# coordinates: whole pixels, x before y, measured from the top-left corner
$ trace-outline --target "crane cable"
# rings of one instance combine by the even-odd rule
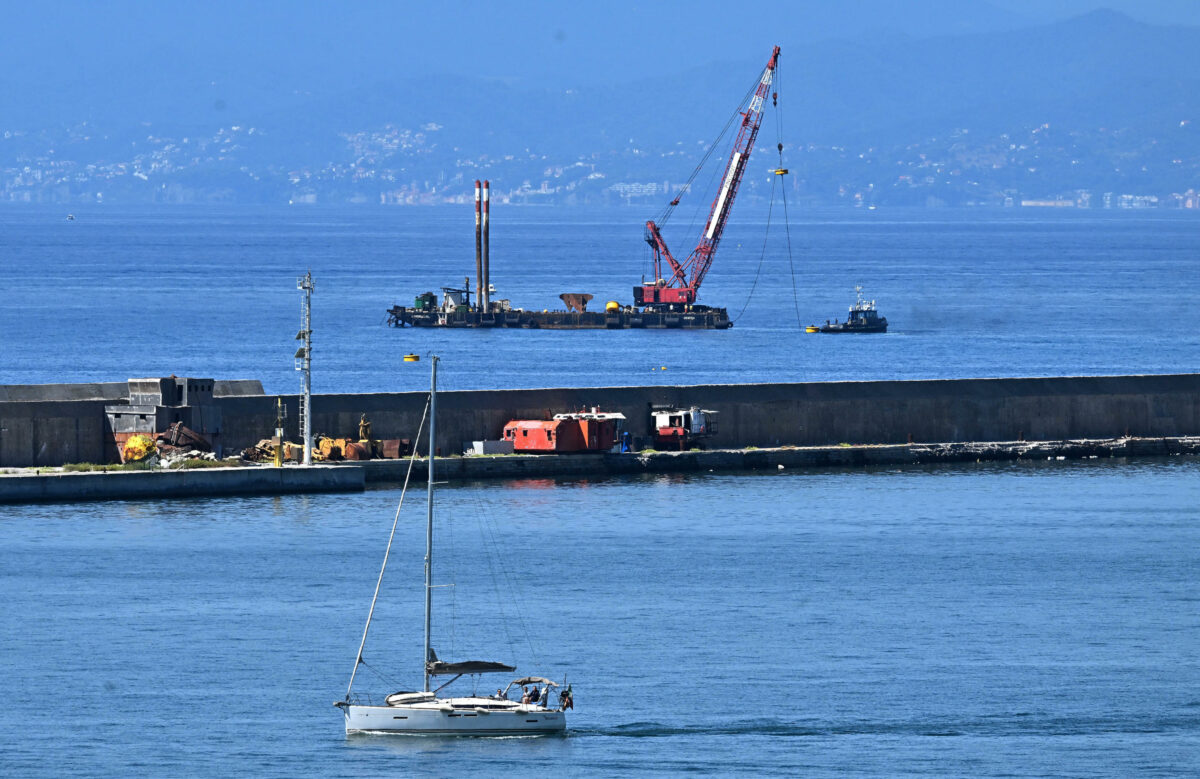
[[[708,146],[700,161],[694,168],[686,181],[678,190],[674,197],[655,219],[656,224],[661,228],[667,224],[683,197],[689,190],[697,177],[715,151],[723,145],[723,140],[738,117],[742,115],[742,107],[746,105],[757,89],[761,78],[761,74],[750,87],[714,140]],[[650,263],[652,250],[648,245],[643,252],[642,274],[644,279],[646,269]],[[693,233],[703,204],[699,202],[687,231],[688,236]],[[711,190],[718,170],[714,169],[710,176],[706,190]]]
[[[777,176],[772,176],[772,190],[768,212],[766,229],[764,232],[763,244],[753,283],[747,296],[746,301],[741,310],[731,321],[736,323],[745,312],[748,307],[760,277],[768,240],[775,195],[775,185]]]
[[[726,123],[717,136],[709,146],[702,157],[676,195],[663,210],[656,219],[656,223],[661,227],[665,225],[682,198],[688,191],[697,176],[717,148],[721,146],[722,141],[738,117],[742,115],[742,107],[746,105],[756,91],[761,79],[761,73],[756,79],[730,116]]]
[[[798,296],[790,236],[790,222],[788,217],[786,191],[786,184],[781,184],[781,190],[784,214],[784,222],[795,314],[798,328],[803,328],[798,305]],[[781,80],[780,68],[777,61],[775,77],[775,88],[773,98],[773,105],[776,119],[777,135],[777,147],[779,158],[779,170],[785,170],[782,157],[783,145],[782,139],[783,133],[783,124],[782,109],[778,106],[777,97]],[[778,177],[782,178],[782,174]]]
[[[772,188],[762,249],[753,282],[745,303],[740,312],[730,320],[735,323],[742,317],[749,305],[760,277],[768,241],[773,212],[777,179],[782,179],[783,173],[772,173]],[[779,188],[783,206],[786,241],[793,296],[794,308],[798,327],[803,327],[798,308],[798,296],[790,237],[790,225],[787,212],[786,185],[782,184]],[[779,165],[776,171],[785,171],[782,155],[783,148],[782,137],[782,112],[777,103],[779,76],[779,66],[777,62],[775,75],[776,87],[772,96],[777,132],[777,150],[779,157]]]

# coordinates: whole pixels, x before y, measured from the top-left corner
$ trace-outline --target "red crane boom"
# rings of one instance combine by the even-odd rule
[[[700,285],[711,266],[761,124],[764,102],[769,92],[781,47],[775,46],[757,87],[742,116],[740,129],[725,168],[721,186],[714,201],[700,242],[682,264],[674,258],[653,220],[646,221],[645,241],[652,247],[654,259],[654,283],[635,286],[633,292],[635,305],[689,305],[695,302]],[[665,277],[662,271],[662,259],[667,261],[671,273]]]

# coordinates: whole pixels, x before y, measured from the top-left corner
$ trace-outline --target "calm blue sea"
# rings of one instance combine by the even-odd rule
[[[733,775],[1194,776],[1200,755],[1200,462],[1176,459],[506,482],[446,486],[441,493],[434,644],[441,656],[504,660],[573,683],[577,702],[566,738],[495,740],[347,738],[333,701],[344,694],[398,495],[393,488],[358,494],[0,507],[0,774],[15,776],[288,776],[672,774]],[[439,351],[448,388],[1200,371],[1200,224],[1193,215],[1108,213],[805,212],[792,222],[792,266],[781,233],[771,234],[762,268],[763,223],[732,225],[701,298],[743,313],[730,332],[438,332],[386,329],[385,308],[473,272],[472,214],[462,209],[78,211],[5,207],[0,221],[0,383],[107,381],[169,373],[262,380],[270,393],[297,389],[291,357],[300,314],[295,277],[313,268],[316,392],[421,390],[428,369],[401,363],[403,353]],[[501,295],[527,307],[553,307],[562,291],[626,300],[645,267],[639,213],[496,209],[492,275]],[[420,683],[423,514],[418,500],[406,508],[357,689],[375,696]],[[859,282],[893,324],[887,336],[837,338],[802,334],[796,325],[843,316]]]
[[[1130,464],[1094,461],[876,470],[467,484],[443,489],[434,576],[437,589],[433,640],[440,656],[506,660],[572,682],[578,698],[566,738],[495,740],[346,736],[334,701],[344,694],[394,510],[396,493],[4,507],[0,527],[0,667],[7,704],[0,708],[0,753],[8,776],[455,776],[685,773],[707,775],[1194,776],[1200,735],[1200,462],[1185,460]],[[357,689],[378,695],[419,684],[424,509],[418,500],[405,509]]]
[[[474,275],[474,219],[469,206],[440,208],[123,211],[91,207],[67,222],[63,208],[0,209],[0,384],[110,380],[168,374],[262,379],[267,392],[296,392],[299,384],[292,361],[301,312],[295,279],[310,267],[314,274],[314,392],[394,391],[426,387],[425,371],[402,368],[403,353],[439,351],[445,359],[442,375],[446,388],[530,387],[1169,372],[1200,370],[1200,218],[1188,212],[980,213],[963,211],[802,211],[791,221],[791,263],[778,219],[768,235],[763,221],[733,220],[700,297],[740,315],[733,330],[719,332],[395,331],[384,326],[388,307]],[[598,306],[608,299],[631,301],[631,288],[649,269],[641,224],[647,215],[633,209],[597,213],[497,206],[492,233],[493,279],[498,295],[526,308],[561,308],[560,292],[589,292]],[[854,339],[805,335],[797,325],[844,317],[859,283],[892,325],[887,336]],[[687,253],[682,237],[668,230],[679,255]]]

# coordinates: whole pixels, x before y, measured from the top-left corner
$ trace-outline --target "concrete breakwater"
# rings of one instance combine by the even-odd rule
[[[1200,437],[1023,442],[953,443],[915,445],[870,445],[563,455],[519,455],[436,458],[437,478],[445,480],[560,478],[669,473],[863,467],[1019,460],[1031,461],[1190,455],[1200,455]],[[403,481],[411,463],[407,459],[353,462],[304,468],[299,466],[208,469],[193,471],[145,471],[98,473],[39,473],[28,470],[0,476],[0,503],[110,499],[141,499],[363,490],[368,483],[395,484]],[[419,488],[426,477],[427,460],[419,457],[412,465],[412,477]]]
[[[707,443],[711,449],[856,444],[962,443],[988,441],[1103,439],[1126,436],[1154,438],[1200,435],[1200,374],[1165,375],[754,384],[482,390],[439,392],[438,450],[445,456],[460,453],[465,441],[497,438],[510,419],[545,419],[555,413],[595,406],[627,416],[626,428],[635,436],[649,435],[649,405],[698,406],[720,412],[718,434]],[[122,403],[119,384],[0,388],[0,467],[54,466],[69,462],[103,462],[106,456],[105,404]],[[315,395],[312,400],[313,431],[334,436],[354,434],[361,413],[371,419],[374,437],[415,439],[426,399],[425,392]],[[252,381],[216,382],[214,401],[222,419],[221,438],[226,452],[238,451],[274,434],[275,400]],[[292,424],[286,434],[297,441],[298,402],[295,395],[282,396]]]
[[[1200,455],[1200,437],[1148,439],[1130,438],[1030,442],[1022,441],[912,445],[858,445],[806,447],[782,447],[755,449],[527,456],[514,455],[438,458],[436,465],[438,479],[455,480],[536,478],[683,472],[776,470],[780,467],[802,469],[1024,460],[1042,460]],[[366,482],[402,482],[408,469],[408,461],[372,461],[339,466],[363,469]],[[413,465],[413,480],[426,478],[426,462],[419,458]]]
[[[168,471],[130,471],[63,473],[40,473],[28,471],[0,476],[0,503],[65,502],[89,500],[185,498],[261,494],[361,491],[364,486],[364,472],[333,466],[316,466],[307,468],[275,468],[239,467]]]
[[[626,415],[626,429],[635,437],[650,435],[649,405],[699,406],[719,412],[718,434],[706,444],[712,449],[759,447],[1032,440],[1103,439],[1125,436],[1148,437],[1200,435],[1200,373],[1179,375],[711,385],[527,389],[439,392],[438,449],[445,455],[460,453],[465,441],[499,438],[506,422],[512,419],[547,419],[554,413],[593,407]],[[425,402],[426,393],[319,395],[313,398],[314,430],[330,433],[355,430],[360,413],[366,413],[378,438],[414,438]],[[271,398],[240,397],[221,398],[227,447],[246,446],[269,434],[275,418]]]

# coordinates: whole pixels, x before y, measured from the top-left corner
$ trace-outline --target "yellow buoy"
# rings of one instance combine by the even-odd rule
[[[811,325],[805,328],[806,333],[819,333],[819,327]]]
[[[407,354],[402,358],[406,362],[416,362],[420,360],[419,355],[415,354]]]
[[[606,311],[610,312],[619,310],[620,306],[619,301],[611,300],[606,302]]]

